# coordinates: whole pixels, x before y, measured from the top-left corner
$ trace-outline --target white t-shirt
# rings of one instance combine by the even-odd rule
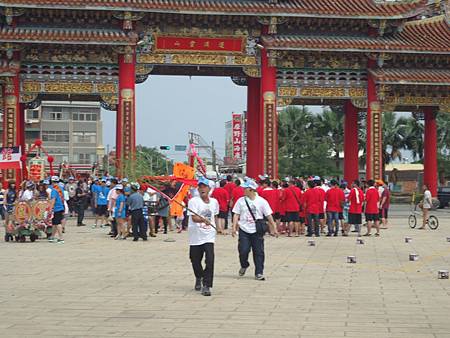
[[[424,193],[423,206],[423,208],[427,209],[431,209],[432,207],[431,202],[432,204],[432,196],[430,191],[428,190],[427,189]]]
[[[211,226],[204,223],[199,223],[193,222],[192,217],[195,214],[190,211],[188,211],[189,220],[188,224],[189,244],[193,246],[200,245],[207,243],[214,243],[216,235],[216,230]],[[216,226],[215,220],[215,216],[219,214],[219,205],[217,200],[211,197],[209,203],[205,203],[200,197],[194,197],[189,200],[188,207],[190,209],[199,215],[209,220],[212,225]]]
[[[28,190],[28,189],[24,191],[21,198],[24,201],[28,201],[26,202],[33,200],[34,195],[34,191],[32,190]]]
[[[257,195],[254,200],[244,197],[239,198],[236,203],[232,211],[234,213],[239,215],[239,227],[244,231],[249,234],[256,233],[256,227],[255,222],[247,206],[246,199],[254,215],[257,220],[262,219],[266,216],[270,216],[273,212],[268,202],[263,198]]]

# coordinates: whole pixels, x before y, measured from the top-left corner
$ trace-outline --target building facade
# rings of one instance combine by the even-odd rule
[[[55,160],[55,165],[66,164],[75,168],[79,167],[92,166],[93,163],[101,163],[105,153],[102,140],[102,130],[101,111],[100,104],[93,102],[65,102],[43,101],[40,107],[33,109],[29,109],[25,111],[26,132],[26,142],[27,146],[31,145],[38,137],[43,141],[43,146],[49,154],[53,156]]]

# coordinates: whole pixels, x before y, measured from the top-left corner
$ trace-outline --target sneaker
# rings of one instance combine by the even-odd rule
[[[241,267],[239,270],[238,274],[240,275],[238,276],[242,276],[241,277],[245,275],[247,268],[245,268]]]
[[[205,286],[202,289],[202,295],[205,296],[211,296],[211,292],[209,287]]]
[[[331,237],[332,235],[333,234],[329,233],[325,236],[327,237]]]
[[[98,226],[95,225],[92,225],[91,228],[94,229]]]
[[[48,237],[48,242],[53,242],[54,238],[52,237]]]
[[[196,278],[195,285],[194,287],[195,291],[201,291],[202,287],[202,282],[201,278]]]
[[[65,243],[64,240],[58,239],[56,243],[59,244],[64,244]]]
[[[265,281],[265,277],[261,274],[257,274],[255,277],[255,279],[261,281]]]

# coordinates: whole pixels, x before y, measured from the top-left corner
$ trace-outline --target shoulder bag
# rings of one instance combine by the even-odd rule
[[[258,235],[263,236],[268,232],[268,228],[267,221],[263,219],[256,219],[255,215],[253,213],[247,200],[247,198],[244,198],[248,209],[252,217],[255,222],[256,232]]]

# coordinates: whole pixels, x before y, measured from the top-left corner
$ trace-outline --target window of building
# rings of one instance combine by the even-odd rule
[[[76,113],[73,113],[72,115],[72,119],[76,121],[97,121],[97,114],[95,113],[80,112]]]
[[[76,163],[83,164],[93,164],[95,161],[95,154],[77,153],[78,154],[74,154],[74,160]]]
[[[61,120],[63,119],[63,115],[62,112],[50,112],[49,114],[50,120]]]
[[[39,118],[39,110],[37,109],[28,109],[26,112],[26,119],[29,120],[38,120]]]
[[[43,141],[54,142],[69,142],[69,132],[67,131],[42,131],[42,139]]]
[[[72,133],[73,137],[73,142],[76,143],[96,143],[96,133],[92,132],[74,132]]]

